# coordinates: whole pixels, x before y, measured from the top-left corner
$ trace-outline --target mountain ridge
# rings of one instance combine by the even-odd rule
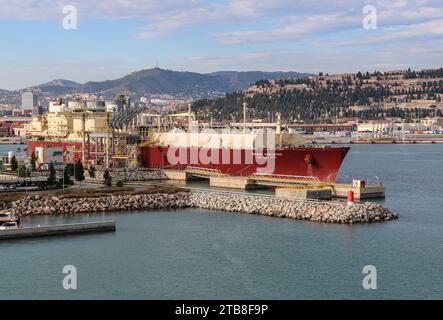
[[[103,95],[110,97],[116,96],[124,91],[129,91],[136,95],[153,94],[178,94],[185,93],[191,95],[209,95],[212,93],[226,93],[243,90],[256,81],[260,80],[289,77],[302,77],[312,75],[307,73],[301,73],[292,71],[282,72],[278,71],[274,72],[256,71],[220,71],[209,73],[201,73],[186,71],[176,71],[157,68],[136,71],[116,79],[101,81],[89,81],[85,83],[78,83],[74,81],[62,79],[58,79],[42,84],[18,90],[22,92],[28,90],[37,90],[44,94],[53,95],[59,95],[71,93],[80,92]]]

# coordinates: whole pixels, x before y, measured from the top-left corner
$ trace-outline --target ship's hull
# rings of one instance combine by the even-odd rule
[[[256,173],[283,175],[316,177],[322,181],[335,181],[341,165],[350,148],[344,147],[313,147],[279,148],[274,151],[258,151],[246,149],[234,149],[182,148],[171,148],[166,146],[152,145],[140,148],[140,163],[143,167],[182,170],[188,167],[195,167],[216,170],[221,173],[236,176],[250,176]],[[80,160],[82,155],[82,144],[77,142],[29,141],[27,145],[27,151],[30,156],[35,151],[36,147],[51,146],[63,147],[65,154],[65,161]],[[85,145],[86,156],[88,156],[89,145]],[[104,150],[100,150],[99,154],[104,154]]]
[[[164,146],[153,145],[140,148],[141,163],[144,167],[151,168],[163,168],[179,170],[183,170],[190,166],[195,167],[216,170],[222,173],[237,176],[250,176],[257,173],[298,176],[307,176],[316,177],[322,181],[335,181],[342,162],[349,150],[347,147],[311,147],[281,148],[269,153],[265,150],[261,152],[250,150],[215,149],[193,148],[175,148],[170,151],[170,147]]]

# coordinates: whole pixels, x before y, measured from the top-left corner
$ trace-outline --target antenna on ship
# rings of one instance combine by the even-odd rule
[[[106,169],[109,169],[110,167],[109,159],[110,145],[110,116],[109,112],[107,112],[106,117],[107,127],[106,138],[106,142],[105,161]]]
[[[86,134],[86,101],[82,99],[81,102],[81,106],[82,132],[82,165],[85,165],[85,152]]]
[[[276,131],[277,134],[281,134],[282,123],[281,118],[281,114],[279,113],[277,113]]]
[[[243,125],[244,133],[246,133],[247,125],[246,123],[247,109],[248,104],[245,101],[243,104]]]
[[[188,103],[188,132],[191,133],[192,121],[192,103]]]

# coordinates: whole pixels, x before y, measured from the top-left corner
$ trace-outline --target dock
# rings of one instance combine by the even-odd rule
[[[277,197],[320,200],[330,200],[333,198],[347,198],[348,193],[352,190],[355,200],[374,199],[385,198],[385,187],[383,183],[368,185],[364,183],[360,185],[332,182],[324,182],[315,177],[279,175],[273,174],[255,174],[251,176],[234,176],[221,173],[217,170],[193,167],[189,167],[185,170],[164,170],[165,174],[169,180],[173,180],[183,182],[196,179],[207,179],[211,187],[245,190],[249,190],[265,188],[271,188],[275,190]]]
[[[67,235],[88,233],[109,232],[116,232],[116,221],[101,221],[99,222],[92,222],[72,224],[53,225],[49,226],[36,227],[32,227],[22,228],[10,230],[0,230],[0,240],[4,240],[26,238],[40,237],[57,236],[62,236]]]

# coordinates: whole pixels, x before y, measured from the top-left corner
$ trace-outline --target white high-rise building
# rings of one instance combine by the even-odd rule
[[[35,108],[38,108],[38,102],[37,95],[34,93],[30,91],[29,91],[22,93],[22,109],[25,110],[35,110]]]

